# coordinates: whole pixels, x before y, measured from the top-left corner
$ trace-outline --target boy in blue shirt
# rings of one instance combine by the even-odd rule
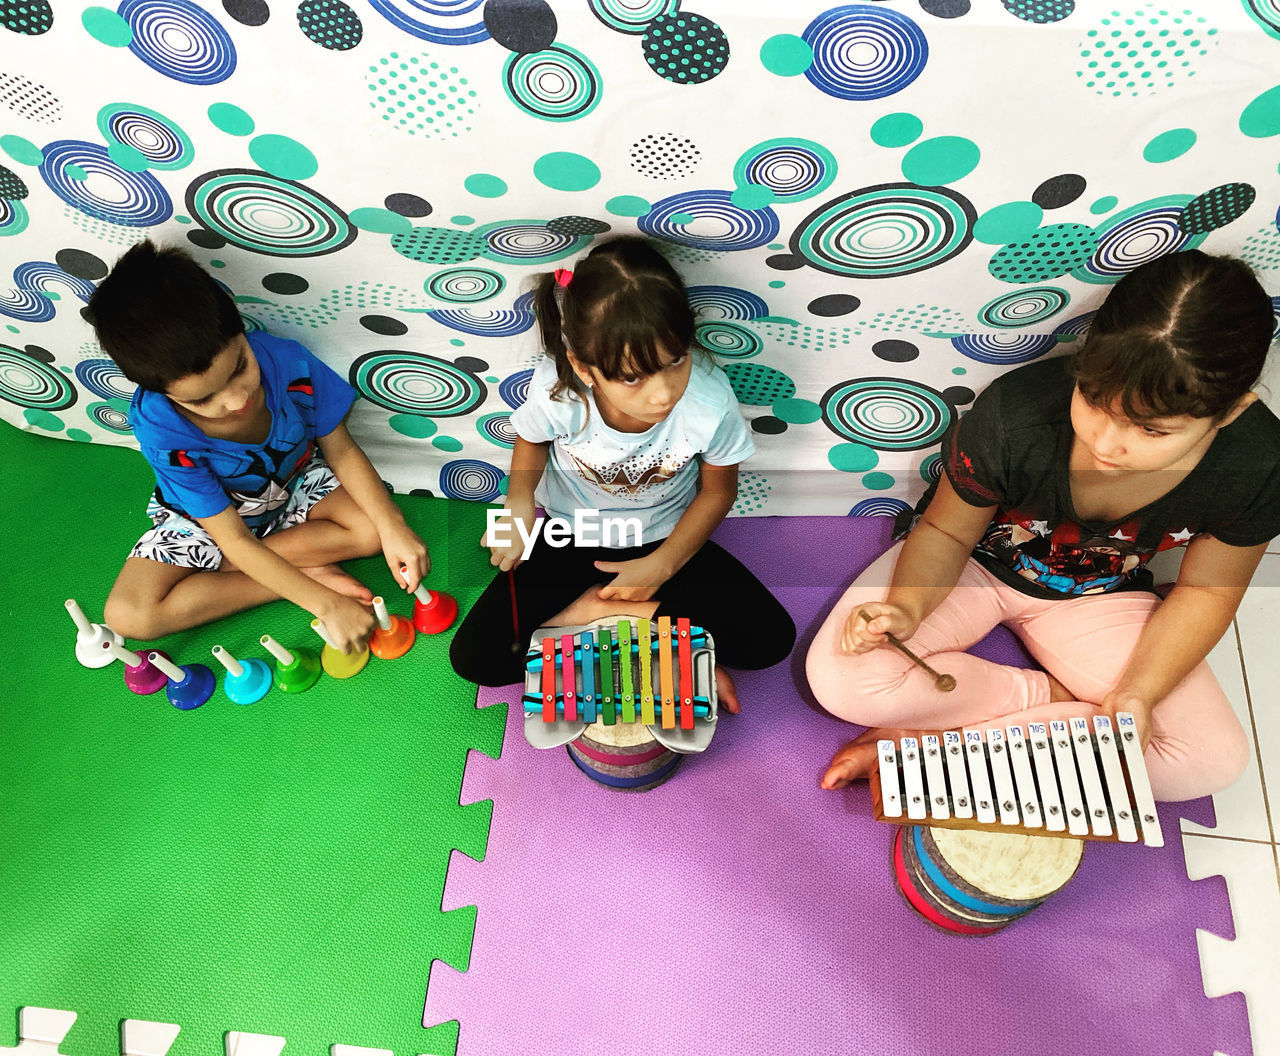
[[[431,567],[425,544],[408,526],[370,462],[343,425],[356,391],[300,344],[258,332],[248,334],[231,298],[194,260],[178,249],[159,249],[147,240],[126,252],[90,298],[87,314],[104,349],[138,389],[132,399],[129,422],[158,483],[147,509],[154,523],[132,550],[105,603],[105,622],[124,636],[149,640],[284,597],[319,617],[335,646],[345,652],[362,648],[374,626],[370,591],[338,567],[337,562],[382,551],[397,583],[404,565],[412,590]]]

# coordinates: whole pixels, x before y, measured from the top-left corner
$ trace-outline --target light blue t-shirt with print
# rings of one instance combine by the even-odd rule
[[[565,391],[554,401],[549,395],[558,378],[552,359],[544,357],[531,378],[526,401],[512,413],[510,423],[520,437],[532,443],[552,442],[547,466],[534,498],[551,515],[572,522],[576,510],[596,510],[604,518],[637,518],[643,543],[667,538],[695,496],[699,473],[698,460],[718,466],[736,465],[754,453],[754,446],[726,374],[707,357],[698,354],[694,359],[687,388],[667,418],[641,433],[616,431],[605,422],[590,390],[586,395],[590,408],[577,396]],[[634,535],[621,539],[616,535],[600,540],[603,545],[635,545]]]

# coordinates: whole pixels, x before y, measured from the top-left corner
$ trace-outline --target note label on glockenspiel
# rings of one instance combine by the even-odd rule
[[[907,816],[914,820],[924,819],[927,815],[927,806],[923,782],[919,743],[916,737],[904,737],[901,742],[902,750],[903,781],[906,799]]]
[[[1042,814],[1046,829],[1051,832],[1060,832],[1066,830],[1066,818],[1059,793],[1049,732],[1046,724],[1042,722],[1030,722],[1028,726],[1027,737],[1037,784]]]
[[[1077,766],[1079,771],[1091,830],[1095,835],[1108,836],[1113,833],[1107,804],[1096,760],[1093,742],[1087,719],[1073,717],[1069,722]]]
[[[965,819],[974,817],[974,812],[966,768],[965,751],[961,734],[957,731],[944,731],[942,742],[947,774],[951,790],[951,805],[954,816]]]
[[[886,818],[898,818],[902,816],[903,810],[902,797],[898,777],[896,744],[891,739],[878,740],[878,764],[879,768],[882,812]]]
[[[987,759],[986,746],[980,731],[966,730],[964,736],[970,782],[977,818],[981,824],[994,824],[996,817],[995,801],[991,786]]]
[[[1043,826],[1038,795],[1031,767],[1031,763],[1022,726],[1013,725],[1005,729],[1008,748],[1019,807],[1022,814],[1022,825],[1027,828],[1039,828]]]
[[[1019,823],[1019,811],[1004,731],[993,727],[987,733],[988,761],[990,766],[996,804],[1002,825],[1015,826]]]
[[[1163,838],[1155,803],[1146,769],[1134,715],[1127,712],[1119,712],[1116,717],[1119,737],[1129,776],[1143,841],[1149,846],[1163,846]]]
[[[1097,749],[1117,835],[1122,842],[1136,842],[1138,838],[1135,820],[1129,798],[1114,733],[1109,716],[1099,715],[1093,719]]]
[[[925,768],[926,791],[931,819],[945,820],[951,816],[940,738],[935,733],[922,736],[921,747]]]

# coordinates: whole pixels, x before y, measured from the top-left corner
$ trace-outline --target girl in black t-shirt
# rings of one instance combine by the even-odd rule
[[[1082,349],[1069,360],[1050,360],[1011,371],[989,387],[943,441],[945,471],[910,536],[860,575],[825,620],[807,656],[808,678],[821,704],[844,719],[873,727],[835,754],[821,784],[836,789],[870,773],[878,738],[925,730],[1044,721],[1079,714],[1082,703],[1110,715],[1126,710],[1136,715],[1153,790],[1163,800],[1194,798],[1225,788],[1247,764],[1248,740],[1204,659],[1229,625],[1269,540],[1280,531],[1280,422],[1253,393],[1275,328],[1271,303],[1246,264],[1192,250],[1152,260],[1120,280],[1098,312]],[[1010,626],[1045,670],[1031,671],[987,662],[964,652],[999,622]],[[1187,548],[1176,583],[1164,601],[1148,591],[1147,562],[1154,553],[1177,545]],[[933,679],[885,644],[890,633],[958,682],[955,692],[939,693]]]

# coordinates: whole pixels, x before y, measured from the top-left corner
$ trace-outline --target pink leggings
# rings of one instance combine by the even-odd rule
[[[996,726],[1064,718],[1081,711],[1077,705],[1049,701],[1049,683],[1045,673],[998,665],[964,652],[1002,622],[1020,638],[1034,658],[1084,704],[1097,705],[1116,684],[1144,626],[1160,599],[1141,591],[1058,600],[1039,600],[1006,585],[971,558],[945,601],[921,625],[907,644],[939,671],[954,675],[958,687],[948,694],[935,690],[932,678],[888,646],[858,655],[843,654],[838,644],[850,609],[885,597],[901,544],[881,556],[853,582],[821,626],[807,654],[807,678],[820,704],[838,717],[860,725],[920,729]],[[1207,664],[1202,662],[1155,709],[1145,758],[1154,794],[1159,800],[1186,800],[1221,790],[1236,780],[1247,764],[1250,747],[1242,727]]]

